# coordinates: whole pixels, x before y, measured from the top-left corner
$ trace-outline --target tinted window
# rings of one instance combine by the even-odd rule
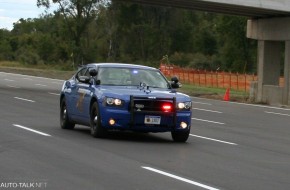
[[[86,76],[87,75],[87,73],[89,74],[88,69],[87,68],[84,68],[79,71],[76,76],[76,80],[79,82],[79,78],[80,76]],[[88,76],[89,76],[89,75]]]

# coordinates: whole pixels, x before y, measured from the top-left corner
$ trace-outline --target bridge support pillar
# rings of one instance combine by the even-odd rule
[[[290,105],[290,87],[289,89],[290,81],[290,41],[286,41],[285,46],[285,55],[284,72],[284,81],[283,98],[283,102],[281,102],[285,105]]]
[[[285,17],[281,18],[274,18],[260,19],[248,20],[247,31],[247,37],[253,39],[258,40],[258,81],[256,97],[254,98],[256,102],[260,102],[267,103],[275,105],[290,105],[290,39],[290,17]],[[282,86],[279,85],[281,61],[283,50],[283,46],[282,42],[285,43],[285,50],[284,73],[284,85]]]
[[[258,87],[256,100],[259,102],[264,102],[265,100],[264,95],[263,97],[264,87],[267,85],[279,86],[280,70],[280,64],[282,45],[280,42],[272,41],[265,41],[259,40],[258,43]]]

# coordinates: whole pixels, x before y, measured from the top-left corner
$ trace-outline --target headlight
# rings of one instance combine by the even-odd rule
[[[192,103],[190,102],[179,102],[181,103],[177,103],[177,108],[180,110],[190,110],[192,105]]]
[[[108,97],[106,98],[105,99],[106,105],[111,106],[122,106],[123,105],[123,101],[117,98],[112,98]]]
[[[108,105],[113,105],[114,103],[114,99],[112,98],[108,98],[107,97],[106,102]]]
[[[122,100],[118,99],[116,99],[115,98],[114,103],[116,106],[121,106],[122,104]]]

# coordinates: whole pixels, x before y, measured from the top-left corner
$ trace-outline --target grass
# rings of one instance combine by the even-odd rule
[[[226,89],[222,88],[218,88],[208,87],[198,86],[190,84],[182,84],[182,86],[178,91],[185,93],[191,96],[206,98],[223,100],[224,95],[226,91]],[[248,102],[249,100],[249,94],[248,92],[230,89],[230,100],[233,101],[244,102]]]
[[[43,77],[66,80],[70,78],[75,72],[76,71],[69,71],[61,70],[63,69],[59,66],[52,67],[48,65],[36,65],[30,66],[32,65],[26,65],[16,62],[12,62],[2,61],[4,62],[0,62],[0,71],[3,72],[15,73],[20,74],[36,76]]]
[[[40,69],[45,70],[52,70],[65,71],[69,71],[73,70],[72,65],[67,63],[63,64],[54,64],[56,65],[50,64],[41,64],[41,63],[36,65],[20,63],[21,62],[9,61],[0,61],[0,67],[20,68]]]
[[[4,62],[0,62],[0,71],[5,72],[37,76],[50,78],[66,80],[70,78],[76,71],[64,71],[61,66],[56,66],[52,67],[49,65],[26,65],[16,62],[2,61]],[[178,91],[192,96],[205,98],[216,99],[222,100],[225,93],[226,89],[222,88],[217,88],[197,86],[189,84],[182,84],[182,87]],[[233,101],[244,102],[248,102],[249,96],[249,92],[240,91],[230,89],[230,100]]]

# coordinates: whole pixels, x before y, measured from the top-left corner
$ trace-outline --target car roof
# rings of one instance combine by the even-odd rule
[[[157,69],[152,67],[140,65],[133,64],[121,63],[89,63],[91,64],[87,64],[87,66],[104,67],[117,67],[132,68],[147,69],[153,70],[157,70]]]

